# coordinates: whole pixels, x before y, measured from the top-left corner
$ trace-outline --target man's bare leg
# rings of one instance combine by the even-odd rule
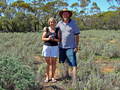
[[[76,85],[77,79],[77,67],[73,67],[72,74],[72,84]]]
[[[69,67],[67,63],[65,61],[64,66],[64,77],[68,78],[70,76],[69,73]]]

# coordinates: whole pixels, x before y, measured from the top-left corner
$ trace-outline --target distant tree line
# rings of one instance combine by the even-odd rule
[[[68,7],[72,8],[74,14],[72,18],[76,19],[81,30],[98,29],[120,30],[120,7],[116,6],[112,6],[108,9],[113,9],[115,10],[104,12],[102,12],[100,8],[98,6],[96,2],[90,3],[92,2],[89,0],[78,0],[78,2],[72,3],[70,6],[67,1],[68,0],[29,0],[29,2],[25,2],[25,0],[19,0],[12,2],[9,1],[11,0],[1,0],[0,3],[0,32],[33,32],[40,31],[44,28],[43,27],[47,25],[47,21],[50,16],[54,17],[58,20],[56,21],[60,20],[60,18],[58,14],[58,12],[64,8]],[[115,0],[118,4],[120,3],[119,0]],[[114,0],[107,0],[109,3]],[[87,7],[91,4],[91,7],[89,8]]]
[[[93,15],[82,16],[78,18],[75,19],[78,21],[79,25],[82,30],[95,29],[97,30],[98,29],[113,30],[120,30],[120,11],[107,11],[109,12],[105,12]]]

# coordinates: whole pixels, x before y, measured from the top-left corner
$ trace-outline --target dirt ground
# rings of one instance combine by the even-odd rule
[[[116,66],[115,65],[116,63],[120,63],[120,59],[118,62],[118,60],[116,61],[112,61],[101,59],[96,59],[94,63],[97,64],[99,64],[100,68],[100,70],[103,74],[116,71],[116,70],[120,69],[120,68],[119,68]],[[56,71],[55,78],[59,80],[55,83],[50,83],[52,82],[46,83],[42,83],[43,87],[43,89],[41,90],[65,90],[64,86],[61,85],[61,87],[59,83],[62,81],[58,79],[61,77],[63,77],[63,75],[61,75],[61,71],[62,72],[59,67],[59,63],[57,63],[57,67]],[[44,63],[45,63],[43,59],[44,58],[39,57],[41,56],[36,56],[34,57],[35,59],[35,64],[39,66],[39,64]],[[71,74],[71,69],[69,69],[69,73]]]

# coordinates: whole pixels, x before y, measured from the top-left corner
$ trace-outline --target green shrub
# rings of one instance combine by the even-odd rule
[[[102,56],[108,57],[111,58],[116,58],[120,57],[120,47],[119,49],[118,45],[114,44],[109,44],[109,43],[105,45]]]
[[[17,89],[22,90],[26,90],[26,88],[31,87],[33,85],[35,85],[35,81],[33,80],[35,80],[35,76],[33,72],[29,66],[27,65],[23,65],[25,64],[21,62],[20,63],[19,58],[4,56],[0,56],[0,87],[4,89],[13,90],[17,88]]]
[[[0,90],[6,90],[4,89],[3,89],[0,85]]]
[[[105,73],[103,74],[100,70],[100,66],[98,64],[94,63],[93,62],[92,57],[91,60],[83,61],[78,62],[78,70],[77,74],[78,78],[77,87],[75,90],[119,90],[120,88],[120,73],[118,72]]]

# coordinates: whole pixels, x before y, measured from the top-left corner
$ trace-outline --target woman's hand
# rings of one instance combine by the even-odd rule
[[[49,35],[48,40],[54,41],[54,38],[50,36]]]

